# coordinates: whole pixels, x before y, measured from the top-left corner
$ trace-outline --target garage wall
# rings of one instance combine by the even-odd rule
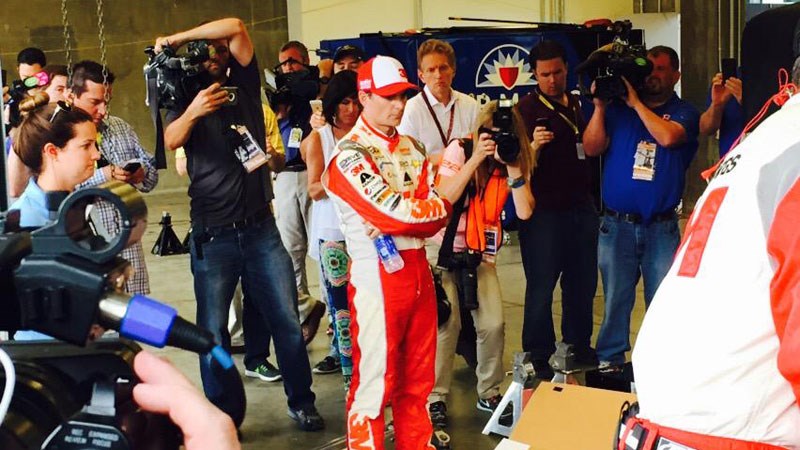
[[[306,43],[311,48],[317,47],[320,40],[351,37],[368,32],[399,32],[409,29],[489,24],[481,22],[460,22],[448,20],[449,16],[508,20],[552,22],[561,14],[558,8],[552,9],[550,0],[501,0],[497,1],[473,0],[287,0],[289,16],[289,37]],[[617,18],[633,15],[633,0],[560,0],[552,3],[563,3],[563,22],[581,23],[589,19],[604,17]]]

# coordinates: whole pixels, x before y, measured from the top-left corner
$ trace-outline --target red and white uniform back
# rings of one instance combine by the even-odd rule
[[[431,236],[444,226],[452,206],[433,191],[433,175],[422,148],[411,138],[397,134],[390,138],[370,126],[361,117],[351,131],[340,141],[323,177],[323,182],[338,211],[351,260],[349,290],[354,368],[348,399],[348,449],[382,449],[384,437],[383,411],[387,401],[392,403],[397,448],[413,450],[429,448],[432,429],[426,406],[428,395],[433,388],[436,338],[436,308],[434,287],[424,248],[424,238]],[[405,268],[392,274],[385,273],[373,243],[366,233],[364,220],[393,238],[404,260]]]
[[[669,274],[664,278],[644,320],[632,357],[642,418],[659,425],[706,435],[770,444],[791,449],[800,448],[800,236],[800,96],[794,97],[727,155],[696,206]]]

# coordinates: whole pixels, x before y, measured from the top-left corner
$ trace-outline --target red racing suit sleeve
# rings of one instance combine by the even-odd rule
[[[424,160],[417,190],[409,195],[393,190],[383,177],[372,159],[366,155],[366,151],[356,149],[352,148],[343,149],[332,158],[327,168],[326,189],[353,208],[361,217],[385,234],[423,238],[433,236],[446,225],[447,218],[452,210],[451,204],[447,200],[440,198],[432,188],[432,177],[428,168],[428,162]]]
[[[769,232],[767,243],[768,252],[777,263],[776,271],[771,281],[770,292],[772,315],[780,345],[778,355],[778,368],[780,372],[791,385],[797,401],[800,405],[800,331],[800,227],[796,224],[800,223],[800,180],[797,180],[781,201],[776,210]]]

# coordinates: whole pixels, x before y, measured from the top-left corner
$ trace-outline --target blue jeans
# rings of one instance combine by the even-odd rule
[[[526,277],[526,285],[522,342],[523,351],[531,353],[532,359],[547,360],[555,350],[555,333],[552,313],[553,291],[559,279],[562,293],[562,309],[561,332],[564,342],[582,349],[589,349],[593,326],[593,302],[597,286],[597,260],[598,216],[592,204],[588,202],[563,211],[535,210],[531,219],[520,222],[519,236],[522,261]]]
[[[645,306],[648,307],[658,287],[671,266],[680,241],[680,234],[677,218],[651,223],[647,225],[630,223],[618,218],[604,216],[600,224],[598,254],[599,266],[603,283],[605,302],[604,318],[600,330],[597,343],[597,353],[599,361],[607,361],[613,364],[623,364],[625,360],[625,352],[630,350],[630,318],[636,295],[635,291],[639,278],[643,276],[644,286]]]
[[[263,222],[241,228],[212,228],[193,230],[191,242],[191,262],[197,306],[197,324],[209,330],[226,349],[230,349],[230,337],[227,329],[228,313],[237,282],[241,279],[245,301],[257,311],[263,320],[261,326],[272,330],[278,364],[284,379],[284,387],[291,409],[314,404],[315,396],[311,389],[311,371],[302,336],[297,311],[297,296],[291,259],[283,246],[273,217],[269,215]],[[234,418],[243,417],[245,406],[234,396],[229,395],[231,387],[211,369],[211,358],[204,354],[200,359],[200,369],[204,390],[210,401]],[[198,258],[198,246],[203,256]]]

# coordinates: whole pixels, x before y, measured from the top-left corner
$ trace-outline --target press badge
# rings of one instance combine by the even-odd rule
[[[578,142],[576,145],[577,156],[579,160],[585,160],[586,156],[584,148],[582,142]]]
[[[486,246],[483,252],[483,261],[490,263],[494,263],[496,255],[498,251],[502,237],[497,226],[485,225],[484,232]]]
[[[266,154],[245,126],[239,125],[231,125],[231,129],[235,140],[234,153],[245,169],[248,173],[252,172],[267,162],[271,155]]]
[[[635,180],[652,181],[655,173],[655,163],[657,144],[645,141],[640,141],[637,146],[634,161],[632,178]]]
[[[287,145],[290,148],[299,149],[301,144],[302,138],[303,133],[301,128],[296,127],[291,129],[290,134]]]

